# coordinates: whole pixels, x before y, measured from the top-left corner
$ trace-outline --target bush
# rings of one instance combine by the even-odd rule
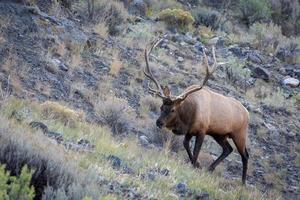
[[[155,114],[159,112],[159,109],[161,104],[161,100],[150,95],[146,95],[148,96],[143,97],[140,99],[140,103],[139,112],[141,117],[146,117],[150,114]],[[153,113],[150,113],[151,112]]]
[[[271,17],[271,10],[270,5],[267,0],[240,0],[238,6],[241,13],[241,20],[248,26],[256,22],[263,21],[268,21]]]
[[[126,133],[130,130],[131,126],[135,119],[135,114],[133,110],[128,106],[127,102],[122,99],[116,98],[110,98],[103,101],[99,101],[95,108],[99,118],[104,124],[109,126],[114,134],[121,134]]]
[[[283,34],[287,36],[296,35],[300,33],[300,3],[299,1],[291,0],[284,0],[286,1],[278,0],[270,0],[270,2],[272,9],[272,18],[275,24],[281,25]]]
[[[240,62],[238,59],[234,58],[228,58],[229,62],[226,68],[226,72],[227,78],[231,83],[237,86],[239,86],[245,90],[246,90],[246,80],[250,77],[250,73],[249,69],[245,68],[245,64],[244,62]]]
[[[173,9],[177,8],[178,9],[182,8],[182,6],[179,2],[172,0],[145,0],[146,3],[148,7],[147,15],[149,16],[157,14],[161,11],[168,8]]]
[[[110,1],[110,3],[108,3],[106,9],[104,10],[105,18],[108,28],[108,30],[109,34],[114,35],[116,35],[120,33],[120,31],[119,26],[123,24],[127,18],[128,13],[126,11],[122,5],[123,4],[117,3],[119,2]]]
[[[16,199],[21,200],[31,200],[33,199],[35,195],[34,193],[34,189],[30,184],[32,173],[27,167],[26,164],[22,169],[19,177],[12,176],[11,177],[9,173],[5,171],[5,166],[1,165],[0,166],[0,199],[3,200],[7,200],[12,199],[12,200]]]
[[[196,25],[203,25],[211,27],[213,30],[217,30],[215,29],[219,28],[219,24],[221,16],[221,14],[217,11],[212,10],[202,7],[198,7],[192,10],[192,14],[195,20]]]
[[[261,50],[264,50],[270,53],[274,53],[276,46],[278,46],[280,42],[280,37],[281,39],[282,35],[280,27],[272,23],[268,24],[256,23],[250,27],[250,34],[254,35],[255,36],[254,41],[251,42],[255,45],[256,45],[257,48]]]
[[[102,23],[103,21],[105,22],[108,29],[108,33],[111,35],[115,35],[119,34],[121,30],[120,26],[126,21],[128,17],[128,13],[123,4],[120,2],[108,0],[95,0],[93,6],[92,4],[89,13],[90,11],[90,18],[94,19],[96,21]]]
[[[178,151],[183,149],[183,138],[173,134],[170,130],[162,129],[157,128],[154,122],[149,122],[149,126],[148,123],[146,128],[145,126],[146,131],[145,129],[146,134],[150,141],[152,143],[169,151],[178,152]]]
[[[42,104],[42,110],[44,117],[52,119],[56,119],[64,123],[64,125],[73,126],[75,126],[78,121],[83,121],[84,117],[84,113],[82,112],[78,112],[60,104],[56,102],[48,101],[47,101]]]
[[[165,9],[159,13],[159,15],[158,19],[165,22],[168,26],[169,28],[173,28],[174,27],[179,29],[183,31],[189,30],[192,26],[195,20],[194,19],[190,12],[182,10],[183,9]]]

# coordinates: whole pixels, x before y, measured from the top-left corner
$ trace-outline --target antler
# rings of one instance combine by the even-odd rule
[[[215,49],[213,45],[212,49],[212,53],[214,61],[214,63],[211,70],[208,69],[210,68],[209,65],[208,60],[205,52],[203,47],[203,55],[206,69],[206,75],[202,83],[202,85],[197,86],[191,89],[176,97],[176,100],[178,100],[182,101],[190,94],[197,91],[202,89],[206,84],[209,78],[216,69],[218,64],[224,64],[222,63],[217,63],[215,53]]]
[[[148,52],[147,47],[146,47],[144,52],[145,58],[146,66],[144,70],[144,73],[146,77],[147,77],[154,82],[157,88],[157,90],[154,89],[150,87],[150,82],[148,86],[150,92],[153,93],[158,96],[162,98],[165,98],[165,96],[161,87],[161,86],[155,77],[154,77],[149,65],[149,58],[148,58],[153,49],[159,45],[163,39],[162,38],[160,39],[156,39],[153,43]]]

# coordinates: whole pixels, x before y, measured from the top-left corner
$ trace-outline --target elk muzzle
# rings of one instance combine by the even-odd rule
[[[158,120],[157,118],[156,124],[158,128],[162,128],[164,124],[160,118]]]

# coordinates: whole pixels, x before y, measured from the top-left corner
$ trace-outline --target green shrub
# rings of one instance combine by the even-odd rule
[[[241,20],[245,22],[245,24],[249,26],[254,23],[260,21],[266,21],[270,19],[271,17],[271,10],[270,5],[267,0],[240,0],[238,6],[241,13]]]
[[[150,41],[154,36],[152,29],[153,28],[151,24],[145,23],[136,23],[138,24],[129,25],[129,27],[132,31],[128,33],[129,38],[133,38],[136,41]]]
[[[106,125],[111,128],[113,134],[118,135],[126,133],[130,132],[129,131],[132,127],[133,122],[136,120],[136,116],[133,110],[127,103],[124,99],[116,98],[108,98],[104,101],[99,101],[95,106],[96,111],[100,120]]]
[[[0,199],[3,200],[18,200],[31,200],[34,198],[35,194],[34,189],[32,186],[30,188],[30,184],[32,173],[27,167],[26,165],[22,168],[21,173],[19,177],[11,176],[10,176],[9,172],[5,172],[5,166],[1,165],[0,166]]]
[[[106,12],[105,16],[109,34],[114,35],[118,34],[120,31],[119,26],[123,24],[127,18],[128,13],[126,11],[122,5],[120,3],[112,1],[113,2],[109,3],[107,9],[105,10]]]
[[[146,3],[148,7],[147,15],[149,16],[158,14],[161,11],[168,8],[173,9],[178,9],[182,8],[182,4],[179,3],[179,2],[172,0],[145,0]]]
[[[283,0],[285,1],[279,0],[270,0],[270,4],[272,9],[272,18],[273,22],[282,26],[282,31],[284,35],[289,36],[296,35],[300,33],[299,27],[300,25],[300,3],[299,1],[291,0]]]
[[[184,31],[190,29],[195,20],[194,19],[190,12],[182,10],[183,9],[165,9],[159,13],[159,20],[163,21],[170,27],[174,27]]]
[[[254,41],[251,42],[259,49],[262,50],[264,50],[270,53],[274,53],[276,45],[276,44],[279,45],[282,35],[280,27],[272,23],[268,24],[256,23],[250,27],[250,34],[254,35],[255,36]]]
[[[250,76],[250,71],[246,68],[245,67],[245,62],[241,62],[235,58],[233,57],[231,57],[227,60],[229,60],[228,67],[226,67],[226,72],[227,78],[233,85],[238,86],[246,90],[245,80],[247,80]]]
[[[108,33],[111,35],[116,35],[120,33],[121,29],[121,25],[124,24],[128,17],[128,13],[124,6],[122,2],[115,1],[109,0],[94,0],[92,4],[89,12],[90,12],[90,18],[94,20],[96,22],[105,22],[106,25],[108,29]]]
[[[217,11],[202,7],[198,7],[192,10],[192,14],[195,20],[196,25],[203,25],[211,27],[214,30],[218,28],[221,16],[221,14]]]

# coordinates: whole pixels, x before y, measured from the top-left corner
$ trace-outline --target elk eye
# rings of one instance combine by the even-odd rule
[[[172,109],[171,111],[172,113],[175,112],[175,109]]]

